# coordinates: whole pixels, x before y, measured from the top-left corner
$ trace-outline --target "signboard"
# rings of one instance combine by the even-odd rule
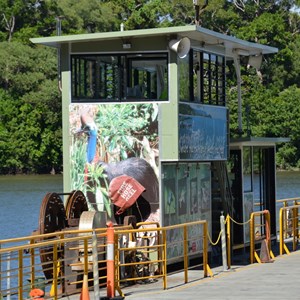
[[[221,160],[227,160],[228,150],[228,140],[227,133],[228,135],[227,120],[227,108],[223,107],[190,103],[181,103],[179,106],[179,158],[183,160],[200,160],[204,161]]]

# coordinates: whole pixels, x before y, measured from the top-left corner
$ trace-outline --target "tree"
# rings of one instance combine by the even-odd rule
[[[56,74],[56,59],[52,49],[42,47],[37,51],[29,46],[14,42],[4,42],[0,44],[0,101],[0,134],[5,142],[0,147],[2,153],[1,172],[48,172],[54,167],[60,170],[62,161],[61,154],[61,102],[59,97]]]
[[[160,27],[165,27],[170,25],[171,23],[169,18],[169,14],[171,9],[171,1],[163,0],[151,0],[153,1],[145,0],[138,0],[140,1],[129,0],[125,1],[119,0],[111,1],[106,0],[102,1],[106,6],[104,7],[110,7],[115,18],[116,28],[119,30],[121,22],[123,23],[126,30],[135,29],[142,29]]]
[[[53,165],[57,168],[61,168],[61,123],[60,98],[57,87],[57,62],[55,50],[30,44],[29,37],[51,36],[56,34],[57,17],[61,19],[62,34],[69,34],[112,31],[119,30],[122,22],[126,30],[194,24],[195,12],[192,0],[122,0],[78,0],[0,0],[0,156],[0,172],[34,171],[49,170]],[[200,16],[203,27],[251,41],[278,47],[279,51],[274,55],[264,56],[260,72],[242,67],[243,93],[244,128],[251,127],[252,135],[265,136],[291,136],[291,142],[279,149],[280,165],[285,166],[296,166],[300,158],[298,138],[300,134],[297,122],[297,109],[300,84],[300,50],[300,18],[297,10],[300,4],[300,0],[262,0],[258,1],[236,0],[211,0]],[[231,131],[235,134],[237,127],[237,96],[235,72],[230,62],[227,67],[229,71],[227,77],[227,101],[230,108]],[[288,108],[291,113],[287,112],[284,108]]]

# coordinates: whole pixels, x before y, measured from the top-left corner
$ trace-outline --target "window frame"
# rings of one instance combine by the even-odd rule
[[[189,84],[188,89],[189,99],[179,99],[180,102],[194,102],[204,104],[222,106],[226,106],[226,60],[225,56],[200,50],[191,49],[189,53],[189,58],[186,60],[188,64],[188,72],[190,73],[184,75],[184,78],[188,78]],[[180,78],[179,79],[179,86],[181,82]],[[195,88],[197,88],[197,92],[195,92]],[[179,78],[181,75],[179,72]],[[195,79],[197,85],[195,85]]]
[[[168,94],[169,86],[169,57],[167,52],[144,52],[142,53],[100,53],[92,54],[88,53],[80,54],[71,54],[70,58],[71,72],[71,103],[94,103],[103,102],[107,103],[146,102],[164,102],[169,100]],[[129,96],[129,90],[135,86],[131,86],[133,73],[135,69],[129,65],[134,61],[146,62],[154,61],[152,67],[155,66],[156,70],[151,72],[147,70],[146,66],[144,70],[140,70],[140,77],[143,71],[146,75],[145,85],[147,89],[145,93],[148,97]],[[105,82],[105,74],[103,74],[103,68],[96,66],[103,63],[105,57],[117,60],[115,64],[109,62],[112,70],[111,72],[114,79],[111,83],[114,90],[111,97],[108,97],[107,93],[101,95],[101,90],[106,91],[108,90],[107,84],[101,85],[102,82]],[[154,79],[157,81],[158,73],[158,67],[154,63],[158,61],[162,61],[161,65],[163,69],[161,85],[163,89],[160,96],[153,97],[154,93],[151,93],[151,88],[159,85]],[[161,99],[162,93],[167,90],[167,97]],[[89,67],[85,66],[89,63],[94,64]],[[92,73],[88,76],[87,68]],[[90,89],[90,94],[88,91],[88,85]],[[151,76],[153,77],[151,83]]]

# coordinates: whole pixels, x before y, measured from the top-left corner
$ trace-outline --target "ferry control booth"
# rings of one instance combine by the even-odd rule
[[[97,33],[30,39],[34,43],[58,48],[62,93],[64,184],[64,191],[81,190],[88,197],[88,209],[104,212],[107,218],[122,223],[127,214],[134,214],[138,221],[157,221],[163,226],[199,220],[208,220],[210,236],[215,239],[221,229],[219,219],[222,211],[233,214],[233,218],[242,221],[249,218],[249,213],[255,209],[269,209],[274,219],[275,203],[275,139],[251,139],[230,140],[229,123],[230,112],[226,104],[226,64],[233,60],[238,80],[238,103],[241,108],[240,64],[242,55],[248,58],[249,65],[257,68],[262,56],[278,52],[276,48],[249,42],[193,25],[187,26]],[[138,197],[132,205],[124,211],[114,204],[111,194],[122,177],[140,184]],[[175,245],[169,250],[168,257],[182,257],[182,235],[175,230],[168,238]],[[234,243],[247,243],[245,228],[234,231]],[[202,243],[195,238],[188,250],[195,254],[202,251]],[[227,164],[231,180],[229,188],[227,177]],[[272,218],[272,234],[276,221]],[[198,235],[191,230],[189,237]]]

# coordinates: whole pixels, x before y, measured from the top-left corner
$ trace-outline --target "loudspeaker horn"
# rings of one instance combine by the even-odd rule
[[[171,40],[169,43],[169,48],[177,53],[178,57],[182,59],[183,58],[185,58],[188,53],[190,49],[190,42],[189,38],[185,37],[181,38],[183,39],[177,40]]]
[[[258,55],[253,55],[249,56],[248,65],[249,66],[251,66],[257,69],[258,70],[260,69],[262,62],[262,55],[260,54]]]

